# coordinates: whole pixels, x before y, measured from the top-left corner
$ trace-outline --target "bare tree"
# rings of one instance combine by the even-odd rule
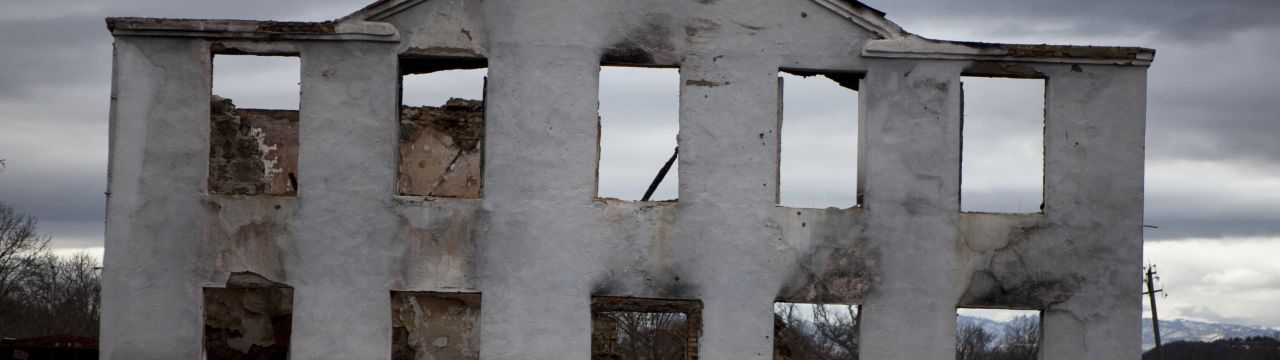
[[[985,360],[990,359],[990,348],[994,337],[978,324],[971,323],[961,326],[957,331],[957,343],[956,341],[957,352],[956,356],[957,360]]]
[[[12,328],[21,325],[5,319],[12,319],[22,310],[18,303],[24,296],[24,285],[33,275],[34,266],[48,250],[49,237],[38,235],[36,231],[37,218],[17,212],[6,203],[0,201],[0,335],[7,335]]]
[[[792,303],[775,305],[775,360],[845,360],[858,358],[857,330],[857,308],[853,305],[817,305],[800,306]]]
[[[643,312],[612,311],[595,313],[594,326],[609,326],[605,331],[610,333],[596,340],[610,343],[607,344],[593,343],[593,359],[648,360],[681,360],[686,358],[686,345],[688,329],[686,314],[670,312]]]
[[[96,259],[88,254],[77,254],[69,258],[60,258],[49,251],[49,237],[40,235],[36,232],[37,218],[17,212],[7,204],[0,202],[0,337],[20,338],[53,335],[70,335],[95,338],[98,333],[100,279]]]
[[[1008,330],[1004,333],[996,358],[1000,360],[1035,360],[1038,354],[1041,330],[1039,316],[1025,315],[1016,317],[1010,322]]]
[[[52,254],[46,254],[40,258],[33,270],[33,275],[26,284],[27,296],[25,309],[30,331],[39,335],[69,335],[96,338],[98,334],[101,283],[97,266],[97,259],[85,253],[79,253],[67,258],[61,258]]]

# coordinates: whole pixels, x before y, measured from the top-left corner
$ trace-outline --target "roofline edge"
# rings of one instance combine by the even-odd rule
[[[960,60],[982,60],[1076,64],[1098,64],[1148,66],[1154,61],[1155,50],[1141,47],[1116,47],[1094,46],[1007,44],[931,40],[917,37],[910,38],[874,40],[868,41],[862,53],[863,57]]]
[[[316,22],[294,22],[214,19],[182,19],[119,17],[110,17],[105,20],[108,30],[115,36],[153,36],[176,37],[229,38],[264,40],[312,40],[377,41],[394,42],[399,41],[399,33],[392,25],[384,23],[359,21],[339,22],[332,21]]]

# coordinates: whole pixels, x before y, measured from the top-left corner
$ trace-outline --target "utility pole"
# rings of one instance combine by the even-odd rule
[[[1158,359],[1164,360],[1161,348],[1160,330],[1159,328],[1156,301],[1156,293],[1162,292],[1164,289],[1155,289],[1154,286],[1155,265],[1149,265],[1145,270],[1145,280],[1147,291],[1143,293],[1149,296],[1152,318],[1152,326],[1155,344],[1155,349]]]

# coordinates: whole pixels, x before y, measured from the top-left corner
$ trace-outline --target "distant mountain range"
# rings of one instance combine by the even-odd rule
[[[1280,329],[1194,321],[1188,320],[1161,320],[1160,325],[1162,342],[1167,344],[1176,341],[1194,341],[1209,342],[1220,339],[1241,338],[1256,336],[1270,337],[1280,339]],[[957,327],[972,324],[978,324],[987,332],[994,335],[995,341],[1000,341],[1009,328],[1009,323],[978,317],[960,315],[957,320]],[[1151,320],[1145,317],[1142,324],[1143,338],[1143,352],[1154,347],[1154,339],[1152,335]]]
[[[1161,320],[1160,324],[1162,344],[1177,341],[1195,341],[1208,342],[1221,339],[1240,338],[1255,336],[1270,337],[1280,339],[1280,330],[1261,327],[1254,327],[1230,324],[1212,323],[1187,320]],[[1143,351],[1155,347],[1150,318],[1143,318]]]

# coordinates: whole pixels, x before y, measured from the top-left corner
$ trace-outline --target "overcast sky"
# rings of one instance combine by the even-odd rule
[[[1159,50],[1149,77],[1146,222],[1160,228],[1147,230],[1147,260],[1159,264],[1169,296],[1161,305],[1162,316],[1280,327],[1280,204],[1280,43],[1280,0],[898,0],[868,1],[906,29],[931,38],[1004,42],[1142,46]],[[365,5],[360,1],[7,0],[0,4],[0,155],[8,165],[0,174],[0,200],[41,219],[41,231],[53,235],[57,248],[102,250],[111,40],[102,20],[108,16],[322,20],[340,17]],[[819,78],[787,77],[784,106],[782,203],[793,207],[852,206],[854,139],[857,94]],[[636,199],[675,145],[675,74],[606,70],[601,89],[602,116],[605,121],[601,195]],[[966,207],[1031,211],[1039,205],[1039,133],[1024,130],[1043,100],[1035,86],[988,84],[966,82],[966,94],[988,91],[1006,104],[1032,104],[1030,118],[1025,107],[972,104],[967,110],[967,122],[987,121],[992,129],[1009,129],[980,144],[966,143]],[[218,62],[218,91],[297,108],[297,63],[267,66],[239,64]],[[463,97],[477,97],[482,72],[442,75],[406,96],[422,97],[422,105],[432,105],[457,90]],[[674,198],[674,178],[670,178],[656,198]],[[235,86],[245,79],[260,79],[272,85]],[[994,154],[971,156],[969,149]],[[621,99],[647,99],[643,104]]]

